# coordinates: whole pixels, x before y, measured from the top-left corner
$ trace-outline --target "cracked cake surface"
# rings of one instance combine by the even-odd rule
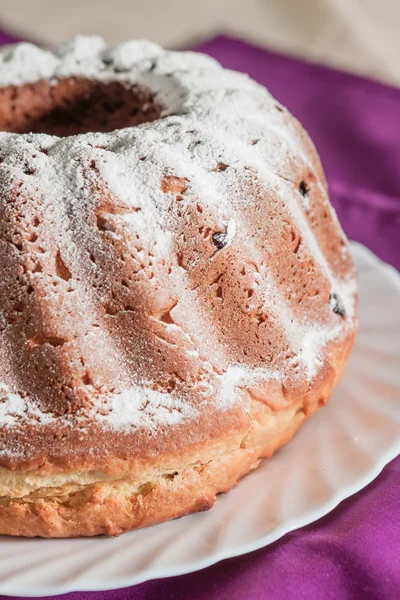
[[[239,478],[288,441],[304,419],[326,403],[345,365],[357,328],[356,277],[347,242],[328,197],[327,187],[316,149],[298,122],[262,87],[243,74],[223,69],[214,59],[195,53],[165,51],[151,42],[130,42],[111,47],[98,37],[78,37],[52,52],[23,43],[0,50],[0,534],[55,536],[114,534],[212,506],[217,493],[229,490]]]

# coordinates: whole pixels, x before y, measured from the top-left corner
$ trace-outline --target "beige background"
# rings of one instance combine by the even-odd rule
[[[217,32],[224,31],[273,48],[301,55],[326,64],[332,64],[351,71],[365,74],[400,85],[400,0],[31,0],[0,0],[0,19],[3,25],[41,40],[52,42],[63,41],[75,33],[99,33],[111,42],[132,38],[148,38],[167,46],[177,46],[208,37]]]

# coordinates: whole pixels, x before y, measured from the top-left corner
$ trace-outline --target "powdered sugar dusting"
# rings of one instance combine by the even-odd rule
[[[295,198],[293,185],[281,175],[291,166],[290,158],[297,157],[312,170],[298,134],[288,126],[287,120],[267,91],[244,75],[223,69],[213,59],[194,53],[168,52],[149,42],[132,42],[110,47],[99,37],[78,37],[51,53],[26,43],[0,50],[0,88],[45,79],[54,83],[65,77],[85,77],[103,82],[118,81],[150,90],[162,108],[161,118],[153,122],[104,134],[93,133],[62,138],[40,134],[20,135],[0,132],[2,186],[21,181],[26,191],[42,199],[43,209],[62,244],[66,262],[84,270],[78,290],[83,299],[82,313],[91,314],[95,302],[85,281],[91,277],[80,239],[95,235],[84,229],[84,215],[92,210],[95,202],[90,185],[100,184],[125,209],[116,214],[104,210],[104,229],[115,238],[136,234],[144,248],[151,249],[154,261],[168,260],[174,247],[174,224],[170,209],[175,193],[162,191],[162,177],[176,177],[185,182],[185,192],[179,200],[184,208],[199,199],[214,216],[224,236],[224,249],[234,245],[237,234],[246,230],[236,207],[245,208],[253,200],[239,190],[238,175],[249,174],[284,201],[301,233],[304,245],[317,262],[333,289],[339,292],[346,308],[346,319],[329,325],[299,321],[288,306],[278,285],[267,269],[260,268],[259,279],[265,293],[265,309],[281,326],[309,381],[315,376],[321,363],[326,344],[346,332],[355,316],[355,282],[336,280],[303,212],[310,208],[308,198]],[[120,391],[95,402],[89,417],[110,428],[174,426],[185,420],[195,419],[199,412],[176,393],[160,392],[151,388],[149,383],[131,382]],[[223,374],[215,376],[219,390],[216,399],[218,409],[227,410],[241,398],[241,389],[259,379],[280,381],[282,374],[268,367],[256,368],[232,362]],[[9,426],[21,420],[50,423],[53,416],[40,412],[35,401],[12,393],[3,386],[0,390],[0,423]],[[114,347],[111,337],[107,344],[121,371],[121,378],[126,384],[122,352]],[[256,249],[249,240],[248,257],[261,265]],[[205,325],[209,316],[193,309]],[[197,336],[199,343],[209,336],[208,329]],[[221,347],[214,354],[227,355],[226,349]]]
[[[273,380],[278,382],[282,380],[282,374],[277,371],[270,370],[266,368],[250,368],[242,364],[235,364],[228,367],[227,371],[219,378],[220,389],[216,399],[217,407],[222,410],[230,408],[236,404],[241,396],[241,388],[245,388],[250,386],[257,381],[268,382]]]
[[[32,423],[39,423],[43,425],[51,423],[54,416],[41,412],[37,405],[28,398],[24,398],[17,394],[11,393],[6,385],[0,382],[0,426],[10,426],[22,420]]]
[[[40,49],[32,44],[24,43],[5,47],[0,50],[0,85],[4,86],[9,85],[21,85],[22,83],[33,82],[43,79],[49,79],[53,76],[58,64],[56,56],[51,52]]]
[[[76,414],[73,418],[75,425],[85,424],[88,418],[93,419],[107,428],[116,429],[144,428],[155,429],[159,426],[170,426],[179,424],[183,419],[194,419],[198,413],[196,409],[174,395],[153,390],[143,385],[134,385],[95,403],[88,414]],[[22,420],[26,423],[35,423],[39,425],[48,425],[56,422],[71,421],[69,416],[62,417],[49,413],[43,413],[32,398],[26,398],[14,393],[10,393],[6,385],[0,383],[0,424],[5,427],[14,426]]]
[[[323,361],[322,360],[321,352],[326,345],[340,335],[341,331],[341,327],[337,326],[331,329],[327,329],[315,327],[306,324],[303,329],[303,333],[301,342],[301,346],[298,351],[299,357],[306,369],[308,379],[311,380],[316,374]]]
[[[162,426],[176,425],[185,419],[194,419],[198,413],[196,409],[173,395],[136,385],[110,397],[102,407],[100,413],[98,405],[92,409],[91,416],[108,427],[116,429],[121,429],[133,427],[144,427],[152,429]]]

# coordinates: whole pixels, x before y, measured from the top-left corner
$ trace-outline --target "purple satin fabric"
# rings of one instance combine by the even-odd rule
[[[330,188],[330,195],[344,229],[349,237],[363,243],[384,260],[400,269],[400,90],[378,83],[273,53],[227,37],[219,37],[196,48],[216,58],[226,67],[246,72],[269,89],[303,124],[310,133],[321,155]],[[147,582],[127,589],[106,592],[69,594],[62,596],[69,600],[172,600],[176,599],[205,600],[256,600],[323,599],[342,600],[363,598],[398,600],[400,596],[400,456],[387,466],[374,482],[316,523],[288,534],[269,547],[247,555],[226,561],[199,572],[179,577]],[[0,32],[0,44],[14,41],[9,35]]]

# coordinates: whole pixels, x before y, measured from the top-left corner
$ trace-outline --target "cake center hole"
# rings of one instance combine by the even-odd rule
[[[0,131],[19,133],[43,133],[62,137],[92,132],[107,132],[122,128],[135,126],[160,118],[161,106],[155,102],[153,94],[145,88],[129,85],[122,82],[102,82],[80,78],[68,78],[51,85],[47,80],[20,86],[10,86],[0,90]]]

